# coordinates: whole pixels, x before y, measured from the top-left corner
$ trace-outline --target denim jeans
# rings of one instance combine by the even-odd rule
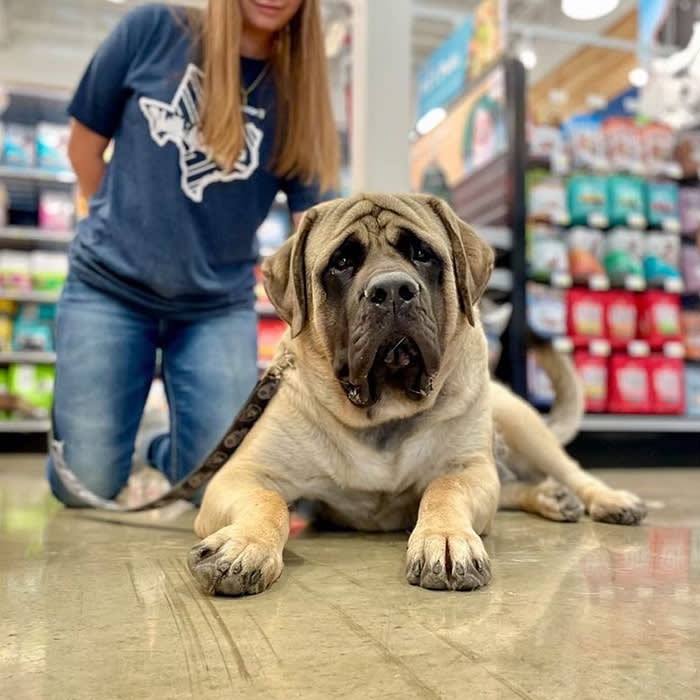
[[[53,414],[54,438],[62,443],[66,464],[91,491],[105,498],[113,498],[127,482],[130,473],[136,434],[154,373],[157,349],[162,348],[162,374],[170,411],[170,434],[155,438],[148,452],[150,462],[174,483],[198,465],[220,439],[252,389],[257,377],[257,323],[254,309],[238,309],[192,322],[165,320],[141,312],[69,275],[57,308],[56,327],[57,360]],[[46,467],[53,494],[66,505],[79,505],[64,488],[49,459]]]

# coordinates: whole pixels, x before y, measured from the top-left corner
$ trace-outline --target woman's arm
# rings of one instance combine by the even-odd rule
[[[107,138],[90,129],[76,119],[72,119],[68,150],[69,158],[77,177],[82,194],[89,200],[99,189],[105,169],[105,165],[103,156],[109,142]]]

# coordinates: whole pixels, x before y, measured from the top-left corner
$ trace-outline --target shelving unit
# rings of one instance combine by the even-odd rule
[[[3,165],[0,165],[0,177],[4,180],[11,180],[26,181],[36,183],[46,183],[64,185],[74,185],[77,181],[75,174],[70,171],[56,171],[44,170],[37,168],[20,168]]]
[[[70,244],[74,236],[73,232],[56,232],[31,226],[7,226],[5,227],[0,227],[0,246],[8,245],[17,248],[32,248],[39,245],[43,248],[59,248],[64,249]]]
[[[700,433],[700,418],[684,416],[615,414],[586,414],[583,419],[581,430],[588,432],[621,432],[664,433]]]
[[[18,433],[28,434],[32,433],[41,434],[48,433],[51,427],[49,420],[33,420],[29,419],[13,420],[0,420],[0,433]]]
[[[48,365],[55,364],[56,360],[56,353],[52,352],[34,351],[29,350],[25,351],[16,351],[0,352],[0,365],[9,364],[37,364]]]

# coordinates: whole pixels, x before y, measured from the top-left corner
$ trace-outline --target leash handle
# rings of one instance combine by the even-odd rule
[[[278,391],[284,370],[282,364],[276,364],[268,369],[259,380],[248,398],[221,440],[199,466],[160,497],[137,506],[125,506],[113,500],[105,499],[95,494],[86,487],[69,467],[64,456],[63,442],[53,440],[53,427],[50,438],[50,453],[56,473],[66,490],[85,505],[98,509],[120,512],[138,512],[162,507],[178,500],[190,498],[201,486],[207,483],[235,452],[262,414],[271,400]]]

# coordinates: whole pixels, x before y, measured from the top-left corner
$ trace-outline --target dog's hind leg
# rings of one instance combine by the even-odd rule
[[[503,482],[500,490],[499,509],[506,510],[521,510],[538,515],[551,520],[562,522],[577,522],[584,513],[584,507],[581,501],[574,493],[551,478],[536,483],[515,480]]]
[[[623,524],[637,524],[646,516],[646,506],[636,495],[629,492],[610,488],[605,483],[582,470],[579,464],[567,455],[540,416],[531,406],[502,386],[494,383],[492,387],[492,398],[495,424],[516,460],[523,461],[534,469],[549,476],[570,489],[582,500],[587,511],[594,520]]]

